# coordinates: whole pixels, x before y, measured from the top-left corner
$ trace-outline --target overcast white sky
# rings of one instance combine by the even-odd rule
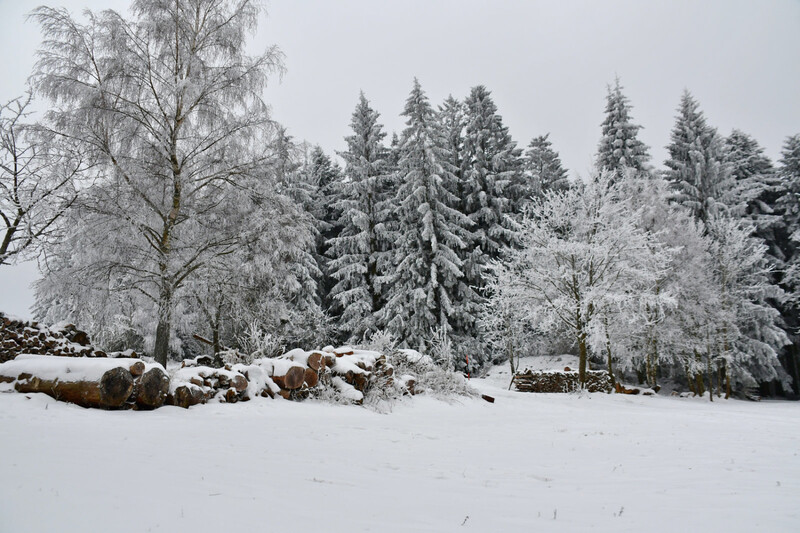
[[[599,137],[607,86],[618,74],[632,103],[634,120],[645,128],[639,135],[650,146],[654,165],[661,166],[681,91],[687,87],[699,101],[710,123],[726,135],[736,127],[754,136],[774,160],[786,136],[800,132],[800,0],[548,1],[407,0],[402,2],[370,0],[272,0],[253,42],[254,52],[276,43],[286,55],[287,74],[268,88],[264,97],[272,105],[274,116],[297,138],[320,144],[327,151],[342,149],[360,89],[380,113],[387,132],[402,130],[400,114],[415,75],[436,105],[450,94],[462,99],[473,85],[482,84],[490,89],[507,126],[520,146],[524,146],[535,136],[549,132],[554,146],[573,175],[587,174]],[[25,21],[25,15],[42,1],[0,0],[0,102],[23,93],[40,37],[36,25]],[[36,274],[29,267],[0,267],[0,310],[26,316],[32,299],[27,286]],[[54,0],[48,5],[63,5],[78,15],[83,8],[127,10],[128,0]]]

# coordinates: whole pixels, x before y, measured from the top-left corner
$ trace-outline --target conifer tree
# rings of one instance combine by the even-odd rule
[[[515,238],[511,216],[520,216],[524,205],[526,188],[521,163],[521,152],[511,138],[500,116],[488,90],[483,86],[475,86],[465,101],[465,123],[462,182],[459,189],[460,209],[472,222],[468,245],[462,253],[464,282],[483,299],[485,291],[489,262],[501,258],[502,252],[512,244]],[[473,324],[466,327],[481,341]],[[473,321],[477,321],[477,312]]]
[[[475,224],[476,241],[475,246],[488,259],[497,258],[503,248],[509,246],[513,240],[513,235],[508,229],[505,219],[505,214],[519,212],[522,178],[520,170],[520,152],[505,126],[489,91],[483,86],[475,86],[465,102],[466,116],[464,146],[464,195],[461,209]]]
[[[330,293],[335,283],[330,274],[327,255],[328,247],[328,241],[336,237],[341,229],[338,224],[340,214],[336,208],[335,198],[342,179],[342,171],[338,164],[329,157],[318,144],[311,150],[304,171],[305,179],[311,190],[310,196],[306,203],[306,210],[314,217],[316,233],[314,256],[321,274],[318,280],[318,290],[323,306],[327,309],[331,308]]]
[[[344,338],[356,341],[375,330],[375,314],[383,303],[380,282],[381,275],[386,269],[387,251],[390,240],[386,223],[389,217],[389,204],[386,200],[388,172],[388,151],[382,143],[386,135],[378,122],[379,114],[371,108],[362,92],[351,120],[352,134],[346,138],[348,149],[340,154],[346,163],[345,172],[346,179],[340,182],[336,207],[341,214],[338,223],[341,229],[338,236],[328,241],[331,273],[336,282],[332,290],[334,312],[339,315],[338,326]]]
[[[785,259],[778,243],[781,234],[785,232],[783,221],[777,208],[778,201],[783,192],[779,178],[769,158],[764,155],[764,150],[754,138],[739,130],[735,130],[725,139],[726,160],[730,165],[734,188],[733,207],[734,214],[750,220],[754,226],[754,235],[764,240],[768,248],[768,253],[778,265]]]
[[[630,114],[632,108],[627,97],[623,93],[619,78],[616,78],[614,87],[608,86],[607,101],[605,110],[606,116],[602,124],[602,136],[598,146],[597,163],[598,169],[614,172],[619,176],[623,175],[624,169],[629,168],[639,172],[648,169],[649,154],[647,146],[636,137],[641,126],[633,124]]]
[[[482,311],[482,299],[475,291],[473,283],[482,276],[477,263],[468,261],[468,257],[474,251],[467,248],[459,251],[459,256],[464,262],[462,270],[463,275],[459,280],[455,291],[457,303],[450,320],[453,330],[452,335],[454,339],[453,344],[456,368],[469,371],[476,369],[484,362],[480,355],[485,349],[477,324],[478,318]],[[464,140],[466,121],[464,105],[450,95],[439,108],[438,118],[447,141],[446,150],[448,163],[452,166],[455,178],[451,186],[451,192],[459,199],[464,198],[468,189],[465,177],[466,171],[464,156]],[[470,229],[465,229],[467,242],[474,242],[475,236]],[[467,369],[467,356],[466,351],[473,354]]]
[[[788,236],[781,244],[787,258],[787,266],[782,283],[789,294],[789,302],[794,305],[796,309],[800,308],[800,134],[788,137],[784,145],[780,162],[779,173],[784,193],[779,202]]]
[[[465,171],[464,164],[464,140],[465,120],[464,105],[451,95],[450,95],[439,108],[438,117],[443,129],[447,141],[446,148],[448,161],[452,167],[456,178],[456,186],[452,192],[462,199],[465,191],[464,190],[463,176]]]
[[[452,330],[450,320],[457,304],[456,290],[462,274],[462,263],[457,253],[466,246],[465,237],[469,219],[453,207],[458,201],[451,191],[455,178],[452,167],[447,161],[447,140],[432,108],[417,79],[407,100],[403,114],[407,119],[401,142],[401,158],[399,162],[399,186],[394,201],[397,210],[398,228],[394,257],[394,269],[386,305],[380,313],[381,323],[405,346],[426,350],[434,333],[449,335]]]
[[[687,90],[682,96],[677,119],[671,135],[671,143],[668,147],[669,159],[664,163],[668,168],[664,177],[673,185],[675,201],[690,209],[695,217],[705,222],[714,214],[726,210],[726,204],[733,203],[732,197],[733,189],[731,181],[729,164],[724,160],[724,144],[715,129],[707,125],[705,118],[697,103]]]
[[[558,192],[567,190],[570,186],[566,170],[563,167],[558,154],[552,147],[548,134],[532,139],[524,155],[524,168],[527,175],[528,191],[529,195],[539,195],[551,191]]]
[[[788,295],[783,303],[783,315],[792,344],[782,355],[782,362],[788,373],[792,376],[794,393],[800,392],[800,331],[800,133],[787,138],[783,148],[778,170],[784,192],[779,204],[787,231],[780,244],[787,259],[781,282],[782,287]]]

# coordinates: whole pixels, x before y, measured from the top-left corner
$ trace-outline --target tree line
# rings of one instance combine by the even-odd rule
[[[800,134],[788,138],[776,166],[754,138],[736,129],[726,138],[709,125],[691,93],[683,93],[663,170],[654,169],[618,78],[609,88],[594,172],[582,180],[570,180],[547,134],[533,139],[523,150],[514,142],[487,88],[476,85],[462,101],[451,96],[435,107],[415,79],[404,108],[405,130],[389,137],[364,93],[357,100],[345,149],[336,157],[294,139],[271,116],[260,95],[269,76],[285,68],[277,47],[253,58],[242,51],[260,11],[252,2],[135,0],[130,20],[108,10],[76,20],[63,10],[41,7],[33,12],[45,35],[30,84],[49,104],[49,110],[38,124],[23,124],[29,100],[16,100],[2,108],[2,263],[38,256],[44,277],[36,284],[36,318],[80,322],[104,347],[145,349],[161,362],[199,350],[191,336],[205,336],[217,353],[225,346],[274,353],[293,345],[370,342],[377,338],[438,355],[442,363],[470,373],[497,361],[553,350],[577,350],[583,375],[588,360],[602,361],[613,375],[636,374],[654,386],[661,375],[683,380],[698,393],[713,386],[729,391],[772,380],[798,389]]]

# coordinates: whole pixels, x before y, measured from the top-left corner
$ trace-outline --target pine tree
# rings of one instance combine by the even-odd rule
[[[649,156],[647,146],[636,137],[641,126],[633,124],[630,114],[632,108],[627,97],[623,94],[619,78],[616,78],[614,87],[608,86],[607,101],[605,110],[606,116],[602,124],[602,136],[598,146],[597,163],[598,169],[614,172],[621,177],[626,168],[641,171],[648,169]]]
[[[548,134],[532,139],[525,153],[524,164],[529,196],[543,194],[549,191],[566,191],[570,186],[567,172],[563,167],[558,154],[552,147]]]
[[[407,119],[407,126],[402,135],[399,174],[400,183],[394,202],[397,208],[398,230],[394,255],[394,271],[386,305],[380,313],[382,324],[405,346],[426,350],[435,331],[449,335],[452,329],[450,319],[455,311],[459,279],[463,276],[458,252],[466,246],[465,237],[469,219],[453,207],[458,200],[451,192],[455,178],[452,167],[447,160],[447,140],[433,110],[417,79],[407,100],[403,114]]]
[[[672,183],[676,201],[690,209],[695,217],[705,222],[711,215],[726,210],[726,204],[733,203],[732,198],[733,189],[731,181],[729,164],[724,161],[724,148],[723,143],[715,129],[707,125],[705,118],[697,103],[688,91],[684,91],[678,111],[679,113],[671,135],[671,143],[668,147],[669,159],[664,163],[668,168],[665,175],[666,179]]]
[[[389,217],[389,204],[387,200],[388,158],[389,152],[382,143],[386,135],[378,122],[379,114],[371,108],[363,92],[352,116],[351,125],[354,134],[346,138],[348,149],[340,154],[346,162],[345,173],[346,179],[340,182],[336,207],[341,213],[338,223],[341,230],[337,237],[329,240],[332,277],[337,281],[332,291],[335,314],[339,315],[338,327],[343,336],[351,341],[359,340],[376,329],[375,315],[383,304],[383,300],[380,279],[386,268],[387,252],[390,240],[386,223]]]

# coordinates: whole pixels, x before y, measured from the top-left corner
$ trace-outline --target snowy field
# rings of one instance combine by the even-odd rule
[[[363,408],[267,400],[180,408],[166,407],[150,412],[108,412],[59,403],[43,395],[0,394],[0,528],[1,532],[108,531],[120,532],[313,531],[337,532],[448,531],[659,531],[795,532],[800,526],[800,403],[721,401],[711,404],[700,399],[606,395],[533,395],[505,391],[507,375],[472,382],[498,399],[494,404],[471,399],[450,404],[421,396],[395,405],[392,414],[380,414]]]

